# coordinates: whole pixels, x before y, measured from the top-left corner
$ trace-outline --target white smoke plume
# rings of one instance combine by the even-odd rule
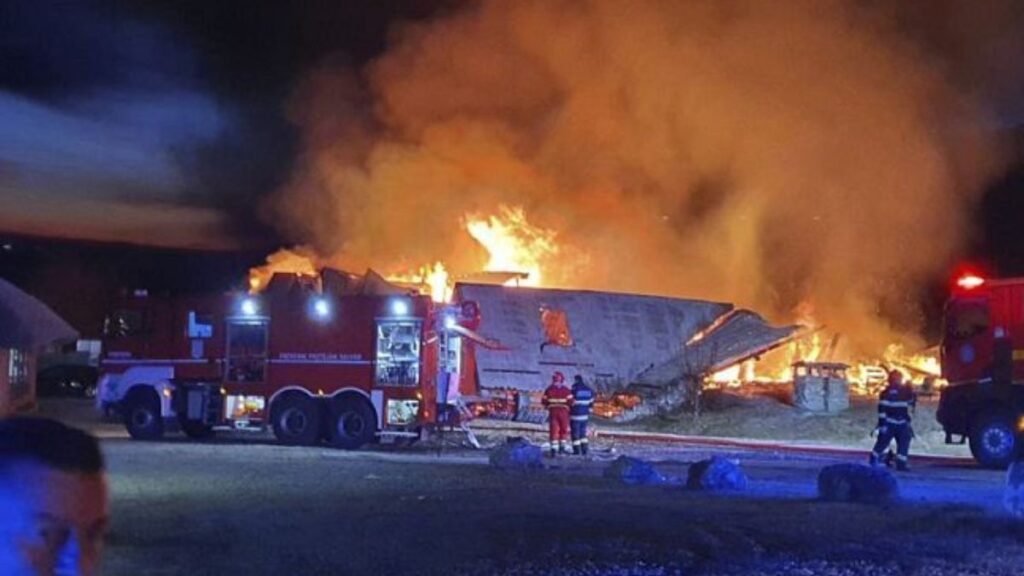
[[[406,269],[441,260],[456,272],[478,270],[488,256],[463,229],[465,214],[499,214],[502,206],[522,206],[532,225],[555,231],[560,250],[544,268],[547,285],[651,293],[729,301],[758,310],[778,321],[791,321],[810,307],[817,322],[843,333],[856,350],[868,352],[912,335],[917,289],[945,269],[965,238],[971,209],[1003,160],[984,98],[960,85],[950,65],[886,3],[833,0],[615,1],[474,1],[448,15],[395,30],[389,50],[361,71],[326,64],[298,87],[289,111],[304,133],[304,153],[293,178],[267,211],[286,233],[327,258],[352,268]]]

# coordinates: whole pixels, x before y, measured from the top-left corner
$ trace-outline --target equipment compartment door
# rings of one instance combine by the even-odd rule
[[[227,325],[227,363],[225,375],[225,381],[234,383],[247,382],[259,383],[266,381],[266,373],[268,349],[268,323],[264,320],[247,320],[243,321],[229,321]]]
[[[418,386],[420,378],[421,346],[421,322],[417,320],[379,320],[377,326],[376,369],[376,384],[387,386]]]

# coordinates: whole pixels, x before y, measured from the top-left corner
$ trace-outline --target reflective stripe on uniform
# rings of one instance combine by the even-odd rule
[[[889,424],[898,425],[907,424],[909,421],[905,419],[897,419],[886,416],[885,421]]]
[[[584,422],[588,421],[589,417],[588,415],[573,415],[569,417],[571,421],[580,422]]]
[[[879,400],[879,407],[887,407],[906,408],[910,406],[910,402],[906,401],[899,401],[883,400]]]

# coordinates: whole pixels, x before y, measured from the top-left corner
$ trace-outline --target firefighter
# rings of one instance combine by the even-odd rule
[[[587,428],[591,407],[594,401],[595,394],[593,389],[588,386],[581,375],[577,374],[574,378],[574,382],[571,390],[573,399],[573,403],[570,410],[570,426],[573,450],[573,454],[581,454],[585,456],[588,454],[588,447]]]
[[[560,371],[556,371],[552,376],[551,384],[545,389],[542,399],[543,406],[549,410],[549,437],[550,457],[555,457],[558,450],[568,455],[569,421],[569,411],[573,403],[573,393],[565,384],[565,377]]]
[[[877,465],[883,462],[884,454],[894,438],[897,444],[896,466],[898,470],[905,471],[909,469],[908,462],[910,444],[914,435],[911,425],[911,409],[916,405],[916,396],[911,386],[903,384],[903,376],[899,371],[893,370],[888,373],[887,386],[880,394],[878,408],[878,426],[876,430],[878,437],[869,460],[871,465]]]

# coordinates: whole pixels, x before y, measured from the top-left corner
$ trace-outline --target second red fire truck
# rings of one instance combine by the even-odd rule
[[[457,306],[437,305],[427,296],[394,287],[380,279],[370,288],[371,280],[326,270],[320,278],[278,273],[261,294],[238,293],[195,297],[157,297],[141,292],[129,295],[107,321],[99,402],[121,414],[132,438],[159,439],[169,427],[179,428],[192,437],[209,436],[216,428],[249,429],[271,428],[280,442],[304,446],[324,442],[350,450],[383,438],[412,439],[438,420],[438,399],[445,400],[448,376],[459,371],[451,346],[454,332],[471,336],[479,320],[478,308],[471,301]]]
[[[952,443],[957,435],[960,442],[967,441],[976,460],[987,467],[1005,467],[1016,457],[1024,424],[1024,278],[990,279],[967,273],[958,280],[945,309],[941,355],[943,377],[948,380],[949,386],[943,390],[937,416],[945,431],[947,443]]]

